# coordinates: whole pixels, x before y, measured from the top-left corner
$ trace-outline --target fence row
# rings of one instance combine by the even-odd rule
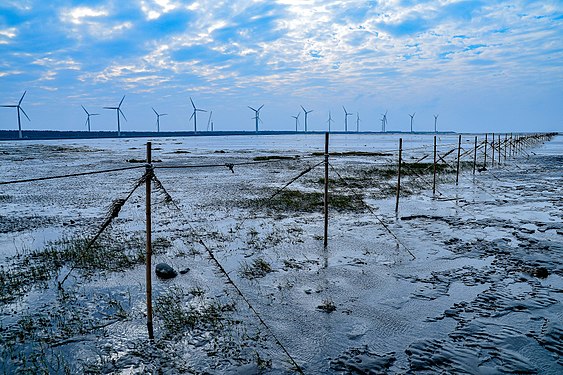
[[[398,153],[390,153],[386,156],[398,156],[395,211],[398,212],[401,193],[401,183],[405,170],[411,169],[411,174],[420,179],[425,180],[423,171],[432,170],[432,192],[434,196],[437,191],[437,177],[440,172],[448,169],[455,172],[455,181],[458,185],[462,165],[472,169],[473,175],[478,171],[486,171],[488,167],[498,166],[515,156],[526,153],[527,149],[552,138],[556,133],[519,135],[499,134],[486,135],[480,141],[477,136],[464,142],[464,136],[459,135],[457,145],[438,145],[434,135],[432,151],[428,147],[404,148],[403,139],[399,139]],[[0,185],[29,182],[35,182],[49,179],[74,177],[92,174],[113,172],[141,168],[146,169],[126,199],[115,200],[111,213],[87,246],[91,246],[101,234],[118,215],[121,208],[137,188],[145,184],[146,278],[147,328],[149,340],[154,338],[152,298],[152,203],[151,199],[153,183],[161,192],[165,191],[167,203],[173,200],[155,174],[155,170],[169,168],[206,168],[225,167],[232,171],[235,166],[240,166],[282,161],[284,159],[236,163],[193,165],[166,165],[158,166],[153,163],[151,142],[146,143],[146,165],[100,171],[78,173],[22,180],[0,182]],[[271,199],[312,170],[322,165],[324,169],[323,204],[323,246],[327,248],[329,235],[330,179],[330,168],[334,171],[338,178],[348,185],[345,178],[341,176],[330,160],[343,155],[331,155],[329,145],[329,133],[325,133],[324,153],[316,156],[323,157],[321,161],[310,166],[274,192]],[[288,356],[297,370],[299,367],[254,308],[216,258],[210,248],[201,241],[218,268],[245,301],[261,323],[268,329],[276,341]],[[414,258],[414,254],[408,249],[385,223],[366,205],[385,228]],[[59,284],[61,289],[73,267]],[[405,157],[410,152],[414,161],[409,163]],[[421,150],[427,151],[423,156],[417,155]]]

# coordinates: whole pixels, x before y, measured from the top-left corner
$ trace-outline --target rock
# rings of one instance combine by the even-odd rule
[[[181,269],[180,274],[185,274],[189,272],[190,270],[190,268],[186,268],[182,270]]]
[[[547,268],[543,267],[539,267],[534,269],[533,269],[531,273],[534,276],[540,278],[547,278],[549,274]]]
[[[173,278],[177,276],[177,272],[169,265],[165,263],[160,263],[156,265],[155,272],[157,276],[163,279],[168,279]]]

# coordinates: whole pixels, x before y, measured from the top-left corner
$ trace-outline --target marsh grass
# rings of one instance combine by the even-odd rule
[[[257,156],[252,159],[255,161],[260,161],[279,160],[289,160],[296,159],[299,157],[297,156],[291,156],[273,155],[267,155],[263,156]]]
[[[0,373],[67,374],[81,372],[73,358],[74,352],[68,349],[69,345],[89,340],[92,334],[102,331],[108,326],[120,320],[128,319],[132,303],[108,293],[100,293],[89,295],[87,299],[77,289],[59,290],[53,300],[46,304],[36,306],[20,313],[10,324],[0,326],[2,333],[0,337]]]
[[[146,261],[144,237],[142,233],[125,234],[114,231],[102,235],[95,243],[88,247],[90,239],[82,236],[70,237],[51,242],[41,249],[28,251],[8,259],[8,265],[0,267],[0,304],[11,302],[27,293],[34,287],[46,288],[53,279],[65,269],[72,270],[85,278],[115,272],[125,271]],[[156,238],[153,244],[153,253],[157,254],[165,252],[171,245],[169,240]]]
[[[242,263],[240,273],[241,277],[251,280],[264,277],[269,273],[273,272],[273,268],[271,266],[267,261],[262,258],[256,258],[251,264],[244,262]]]
[[[322,212],[323,208],[323,193],[314,191],[310,192],[286,189],[281,192],[271,199],[257,199],[252,201],[254,206],[261,207],[280,212]],[[330,207],[340,211],[357,211],[364,207],[361,199],[356,195],[337,192],[330,193]]]
[[[231,322],[227,318],[227,313],[231,312],[235,310],[235,305],[232,303],[223,304],[216,301],[206,299],[202,290],[200,288],[195,294],[191,292],[186,294],[180,287],[173,287],[156,298],[154,306],[155,317],[159,320],[165,338],[169,338],[179,336],[188,331],[212,331],[220,329]]]

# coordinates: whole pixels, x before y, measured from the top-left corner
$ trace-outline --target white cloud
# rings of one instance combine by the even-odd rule
[[[142,0],[140,3],[141,10],[145,15],[146,20],[154,20],[160,18],[164,14],[168,13],[178,8],[181,5],[177,2],[169,0]]]
[[[67,8],[62,10],[59,17],[63,22],[71,25],[69,36],[80,39],[85,35],[100,39],[110,39],[133,27],[133,22],[129,21],[120,22],[112,20],[108,18],[111,14],[111,9],[102,7],[98,8],[80,7],[75,8]]]
[[[101,8],[96,9],[87,7],[78,7],[75,8],[63,10],[61,16],[64,21],[69,22],[76,25],[80,25],[91,21],[89,19],[102,17],[106,17],[109,13],[107,9]]]
[[[5,29],[0,29],[0,44],[9,44],[11,39],[15,38],[17,35],[17,29],[13,27]]]

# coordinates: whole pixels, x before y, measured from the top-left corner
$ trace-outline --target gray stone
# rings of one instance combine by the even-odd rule
[[[160,263],[156,265],[155,271],[157,276],[163,279],[168,279],[173,278],[177,276],[177,272],[169,265],[165,263]]]

